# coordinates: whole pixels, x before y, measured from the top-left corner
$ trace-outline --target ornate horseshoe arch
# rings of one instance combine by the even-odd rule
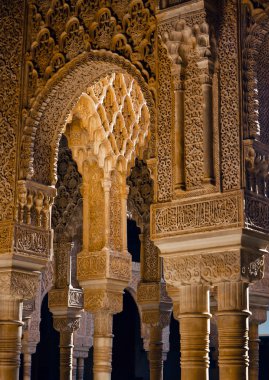
[[[119,72],[129,74],[137,83],[141,89],[150,113],[150,127],[151,137],[148,153],[150,157],[154,156],[155,146],[155,111],[153,98],[148,86],[139,71],[129,61],[110,52],[100,51],[92,51],[88,53],[83,53],[58,72],[52,79],[48,81],[46,86],[37,98],[25,123],[24,131],[22,139],[22,157],[20,169],[20,179],[32,179],[35,181],[46,185],[55,184],[55,178],[59,139],[65,128],[68,117],[83,92],[87,92],[87,89],[101,78],[112,72]]]

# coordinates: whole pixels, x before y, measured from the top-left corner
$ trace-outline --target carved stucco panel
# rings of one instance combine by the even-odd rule
[[[13,215],[16,167],[16,137],[20,123],[20,97],[21,65],[23,42],[23,36],[24,22],[23,18],[25,10],[24,5],[24,1],[20,0],[13,2],[5,0],[0,3],[0,80],[1,84],[0,93],[0,139],[1,143],[0,154],[0,222],[12,219]]]
[[[151,209],[151,215],[152,219],[151,228],[151,237],[153,240],[160,237],[169,236],[200,231],[207,231],[215,229],[222,229],[243,226],[242,196],[242,192],[235,192],[228,195],[219,194],[214,196],[195,199],[191,202],[187,200],[164,204],[153,205]]]

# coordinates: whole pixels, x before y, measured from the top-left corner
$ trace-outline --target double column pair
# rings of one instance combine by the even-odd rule
[[[247,380],[249,376],[249,318],[250,314],[249,305],[249,283],[262,279],[264,268],[264,263],[262,252],[242,248],[234,249],[225,248],[225,251],[209,252],[202,251],[201,254],[184,254],[168,253],[162,254],[164,265],[164,277],[166,281],[168,293],[173,301],[173,309],[174,317],[180,321],[181,352],[181,380],[209,380],[209,358],[210,312],[210,290],[217,290],[217,309],[215,313],[218,331],[219,373],[220,380]]]
[[[179,320],[180,324],[181,360],[181,376],[182,380],[209,380],[209,358],[210,312],[210,286],[202,284],[194,284],[182,286],[177,289],[172,289],[170,293],[174,301],[174,316]],[[248,318],[249,314],[248,305],[248,285],[243,282],[225,282],[217,284],[218,292],[218,310],[216,314],[217,318],[219,342],[219,372],[221,380],[226,380],[247,379],[248,355]]]

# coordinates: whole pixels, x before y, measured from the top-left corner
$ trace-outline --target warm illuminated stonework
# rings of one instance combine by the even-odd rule
[[[83,380],[84,360],[93,346],[93,380],[110,380],[112,370],[113,316],[123,311],[123,293],[126,289],[133,297],[139,314],[144,347],[148,354],[150,380],[163,380],[163,363],[169,348],[169,327],[172,311],[180,326],[181,380],[209,380],[209,347],[215,346],[220,380],[258,380],[259,364],[258,325],[265,321],[269,302],[269,262],[267,256],[269,225],[269,100],[268,48],[269,1],[235,0],[206,1],[200,0],[115,0],[99,1],[77,0],[2,0],[0,6],[0,320],[0,380],[19,380],[20,353],[23,353],[23,380],[31,380],[31,358],[40,340],[41,305],[46,294],[55,330],[59,332],[60,380]],[[127,214],[140,229],[140,263],[134,263],[127,247]]]

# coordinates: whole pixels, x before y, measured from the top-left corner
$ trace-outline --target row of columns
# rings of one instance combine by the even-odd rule
[[[259,373],[259,345],[258,324],[265,321],[256,318],[256,309],[251,317],[249,327],[249,361],[247,354],[247,345],[248,311],[222,310],[216,312],[219,344],[219,363],[220,379],[246,378],[247,367],[249,363],[249,380],[257,380]],[[209,355],[210,313],[204,309],[191,313],[186,313],[183,307],[180,311],[174,310],[180,323],[181,367],[181,379],[208,379]],[[111,333],[111,316],[99,314],[95,318],[97,323],[94,338],[94,365],[95,379],[103,379],[106,374],[111,372],[111,359],[113,335]],[[60,334],[60,379],[82,380],[84,371],[84,357],[74,357],[73,352],[73,331],[68,326],[61,328],[57,327]],[[163,345],[163,327],[159,324],[150,327],[148,354],[150,373],[150,380],[163,380],[163,363],[165,356]],[[23,351],[24,380],[31,380],[31,355],[36,351],[30,344],[29,347],[23,346]],[[208,288],[199,285],[198,289],[183,289],[188,297],[194,292],[198,295],[207,297]],[[103,323],[107,328],[107,335],[104,335]],[[261,310],[264,317],[266,313],[265,310]],[[102,331],[98,330],[98,326],[102,326]],[[236,293],[240,296],[240,291]]]

